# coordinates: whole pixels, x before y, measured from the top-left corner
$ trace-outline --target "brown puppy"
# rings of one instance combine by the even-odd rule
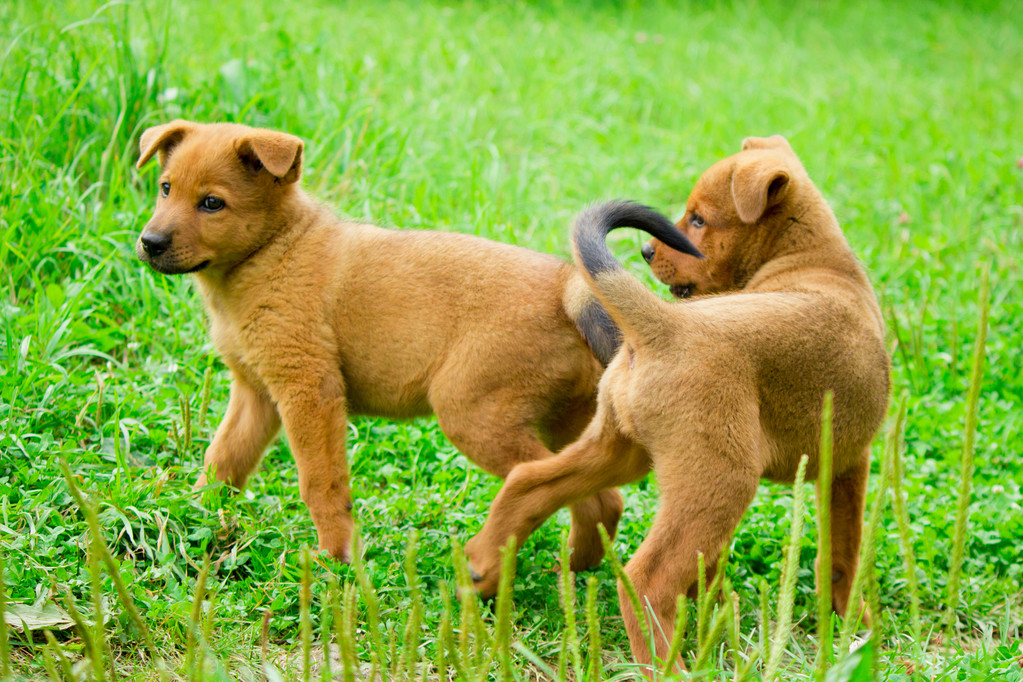
[[[138,167],[157,154],[162,167],[156,211],[136,243],[137,256],[162,274],[194,273],[209,316],[211,337],[233,374],[228,409],[204,457],[204,472],[195,485],[204,486],[207,474],[242,487],[283,423],[298,469],[301,494],[317,528],[320,547],[341,559],[350,559],[353,522],[345,444],[347,415],[370,414],[402,418],[435,413],[451,443],[484,469],[503,478],[516,463],[543,458],[575,439],[593,415],[597,382],[603,370],[587,343],[610,358],[617,346],[617,332],[572,266],[549,256],[463,234],[391,230],[341,221],[299,189],[303,143],[292,135],[238,125],[176,121],[144,131]],[[602,552],[596,524],[614,529],[623,506],[618,491],[606,489],[572,507],[573,568],[583,569],[599,562]]]
[[[691,591],[697,580],[697,552],[707,556],[710,571],[755,493],[760,478],[791,483],[801,455],[809,454],[807,479],[816,479],[822,402],[826,391],[834,391],[834,471],[832,504],[833,606],[844,613],[857,564],[870,446],[887,409],[889,362],[883,342],[883,323],[871,285],[849,247],[834,216],[783,137],[746,139],[741,152],[714,165],[697,182],[678,228],[707,256],[703,260],[672,252],[659,241],[644,249],[658,277],[685,296],[722,293],[672,305],[656,297],[620,267],[603,244],[608,230],[625,225],[649,229],[650,223],[669,223],[663,216],[629,204],[606,204],[581,214],[574,232],[575,260],[587,271],[591,287],[624,334],[624,344],[601,379],[597,414],[580,439],[553,459],[516,466],[508,476],[483,529],[466,547],[484,592],[494,589],[498,548],[513,534],[520,543],[548,516],[562,506],[656,471],[662,500],[651,531],[625,570],[655,615],[656,654],[663,659],[672,636],[677,595]],[[634,656],[642,663],[652,662],[648,645],[620,587],[620,600]]]

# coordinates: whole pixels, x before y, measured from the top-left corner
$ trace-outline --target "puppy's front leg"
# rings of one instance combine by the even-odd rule
[[[289,383],[285,390],[279,391],[278,406],[298,470],[301,495],[307,506],[318,533],[319,548],[346,562],[351,560],[353,527],[352,506],[345,446],[346,416],[342,378],[338,371],[331,372],[311,372],[304,378],[317,380],[315,387],[304,383]]]
[[[275,406],[268,396],[251,385],[240,374],[232,371],[232,381],[227,411],[204,457],[203,471],[194,485],[199,489],[207,484],[207,474],[213,471],[217,480],[224,481],[238,488],[243,487],[248,477],[258,464],[269,442],[278,432],[281,422]]]

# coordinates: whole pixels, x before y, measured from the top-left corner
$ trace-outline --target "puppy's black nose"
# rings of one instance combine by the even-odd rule
[[[653,260],[655,253],[655,249],[653,245],[649,242],[642,244],[641,253],[645,261],[649,264]]]
[[[172,241],[169,235],[157,233],[144,233],[140,238],[143,248],[148,255],[152,257],[158,256],[168,250]]]

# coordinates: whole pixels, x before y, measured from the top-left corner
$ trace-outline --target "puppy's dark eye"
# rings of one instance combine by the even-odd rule
[[[699,214],[694,211],[691,213],[690,224],[695,228],[700,228],[705,225],[705,221],[703,217]]]
[[[220,198],[214,195],[207,195],[200,204],[199,208],[208,212],[215,212],[221,210],[225,205],[224,201]]]
[[[169,195],[170,187],[170,182],[161,182],[159,188],[161,198],[162,197],[166,197]]]

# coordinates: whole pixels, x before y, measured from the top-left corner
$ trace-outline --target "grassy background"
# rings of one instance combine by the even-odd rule
[[[89,602],[84,522],[59,474],[62,457],[100,506],[101,523],[135,600],[164,651],[180,653],[196,574],[206,552],[215,560],[212,651],[234,677],[258,670],[261,618],[271,608],[270,644],[289,651],[298,637],[298,548],[316,542],[285,442],[275,445],[243,495],[191,494],[203,450],[227,402],[227,376],[205,335],[200,305],[187,279],[154,276],[134,259],[132,245],[154,202],[156,169],[133,170],[140,130],[175,117],[235,121],[287,130],[308,140],[304,185],[346,215],[396,227],[459,230],[566,256],[569,219],[587,201],[632,197],[677,214],[698,173],[750,135],[785,134],[830,202],[877,285],[893,343],[895,391],[908,393],[906,492],[927,628],[938,627],[945,598],[971,347],[977,325],[979,271],[992,269],[991,332],[977,439],[977,468],[958,637],[949,655],[933,659],[928,674],[951,680],[1019,677],[1023,525],[1021,312],[1023,229],[1023,7],[1018,3],[885,3],[863,0],[840,4],[559,2],[524,5],[325,2],[105,4],[67,1],[0,4],[0,533],[9,598],[25,604]],[[481,473],[451,447],[431,419],[408,423],[358,418],[348,435],[356,512],[363,529],[365,558],[386,622],[399,629],[409,605],[401,564],[409,531],[419,531],[418,570],[424,581],[428,631],[436,627],[438,581],[452,581],[451,538],[464,542],[477,530],[500,482]],[[564,515],[536,532],[519,554],[515,636],[547,661],[557,656],[562,625],[553,572]],[[753,631],[758,580],[776,585],[791,491],[765,485],[736,533],[730,577],[741,597],[745,630]],[[884,679],[906,677],[907,591],[893,518],[888,511],[878,553]],[[801,556],[792,676],[807,677],[814,650],[813,542],[806,542]],[[627,557],[642,540],[656,505],[656,482],[649,479],[626,489],[627,507],[616,546]],[[628,651],[610,570],[598,570],[607,670],[623,670]],[[135,628],[116,610],[109,641],[123,675],[147,677]],[[640,236],[624,233],[614,248],[630,270],[658,289],[639,258]],[[15,667],[26,676],[42,674],[37,650],[16,634]],[[213,381],[208,418],[201,414],[203,376],[209,368]],[[327,569],[348,580],[348,568],[325,564]],[[74,650],[79,641],[67,631],[59,637]]]

